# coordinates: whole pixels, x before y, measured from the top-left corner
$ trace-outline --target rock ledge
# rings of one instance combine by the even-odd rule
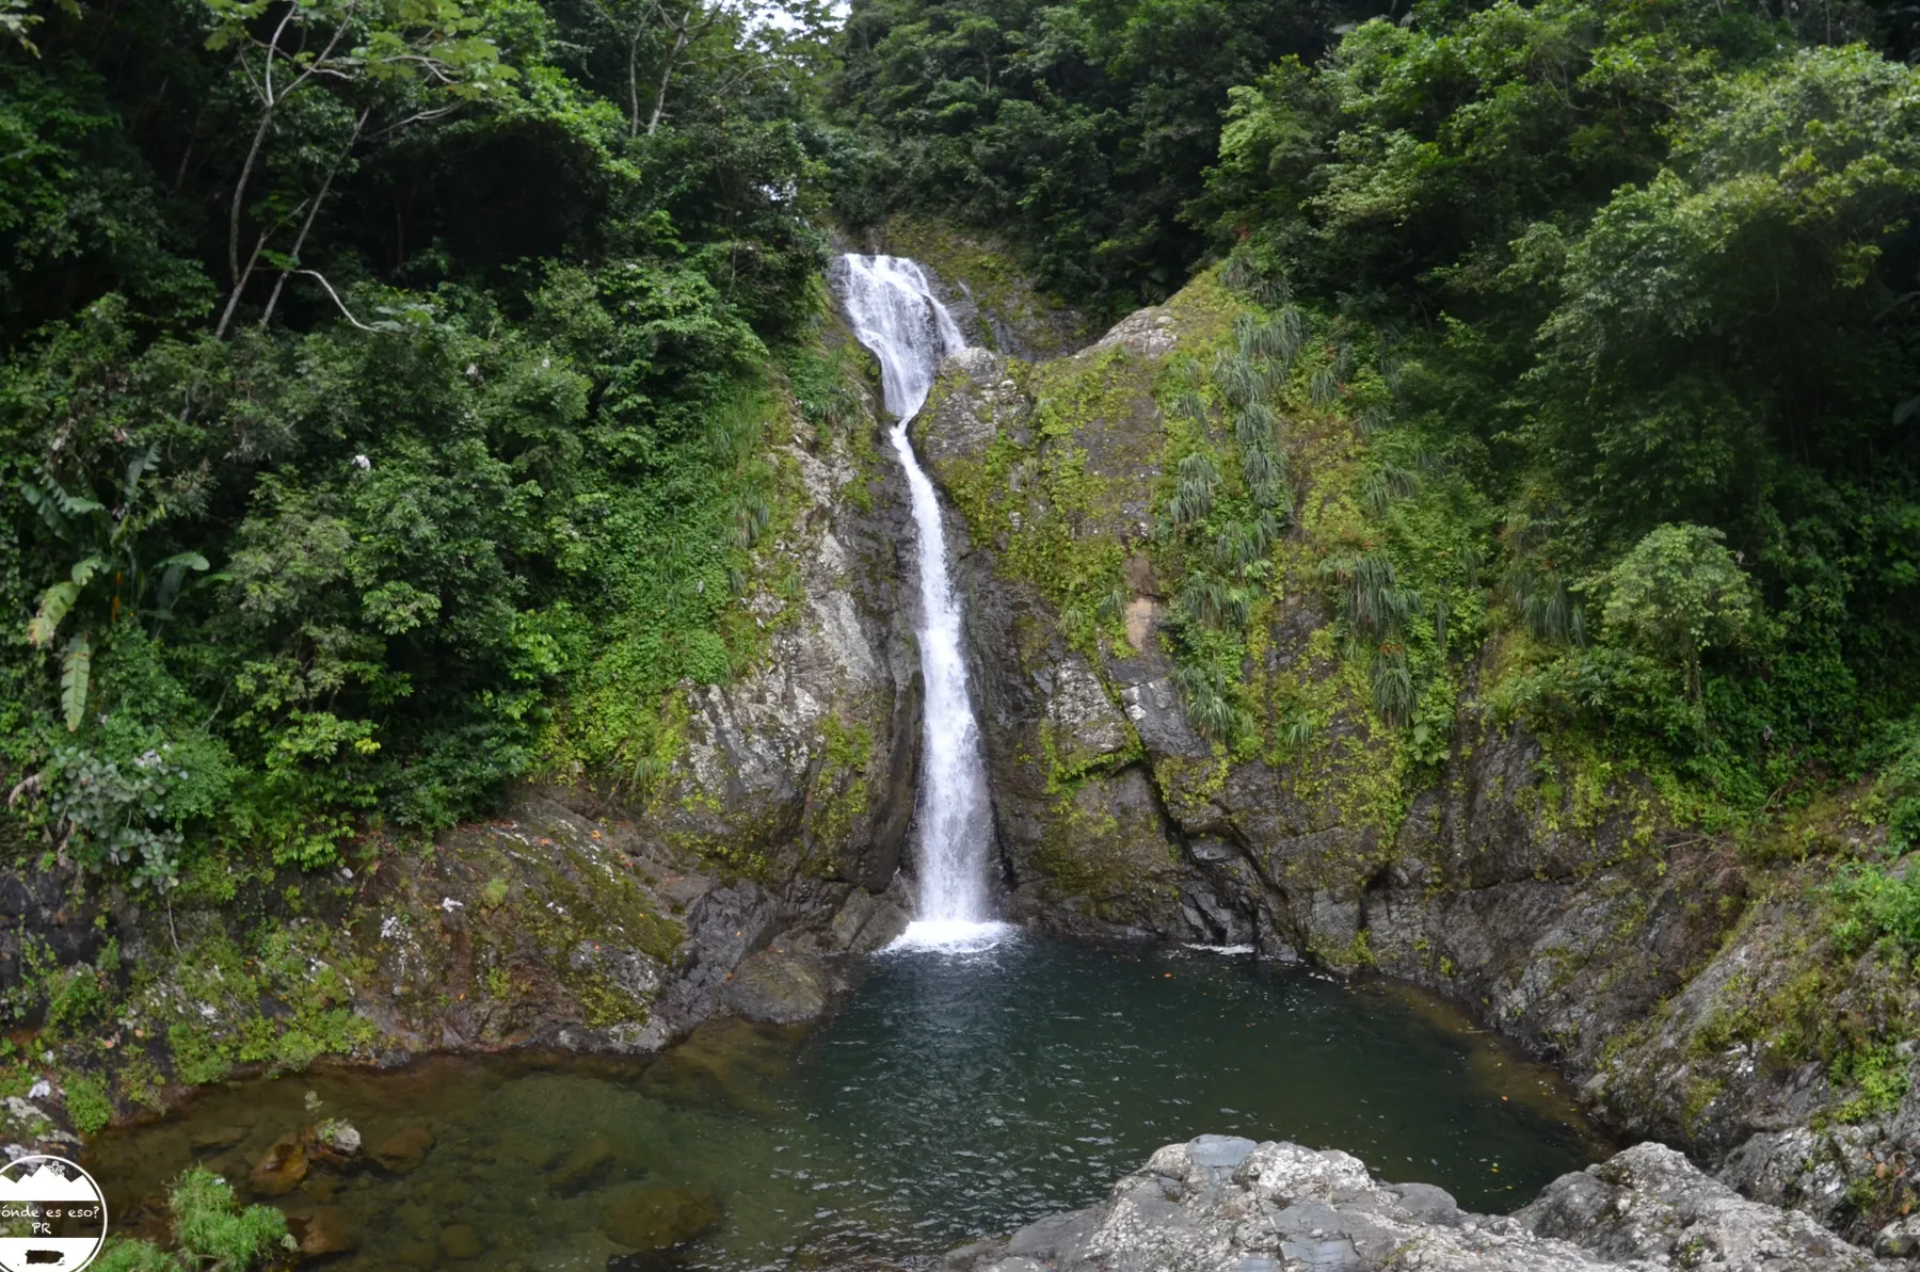
[[[1827,1232],[1805,1215],[1746,1200],[1663,1145],[1643,1144],[1550,1184],[1536,1201],[1509,1217],[1463,1212],[1446,1192],[1428,1184],[1382,1184],[1352,1155],[1277,1142],[1205,1136],[1157,1150],[1143,1170],[1121,1181],[1106,1204],[1038,1221],[1007,1238],[969,1245],[947,1256],[948,1272],[1418,1272],[1587,1272],[1686,1268],[1700,1272],[1873,1272],[1894,1268]]]

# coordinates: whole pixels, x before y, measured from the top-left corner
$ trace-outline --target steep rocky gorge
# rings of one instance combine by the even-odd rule
[[[1845,960],[1830,947],[1820,890],[1840,861],[1872,852],[1879,836],[1861,792],[1832,796],[1754,840],[1703,831],[1652,782],[1506,718],[1480,689],[1517,635],[1495,625],[1482,648],[1454,661],[1458,693],[1445,731],[1383,727],[1353,664],[1341,656],[1319,563],[1342,540],[1367,533],[1353,478],[1364,437],[1332,411],[1287,421],[1296,510],[1273,603],[1255,608],[1246,661],[1260,743],[1234,750],[1206,741],[1187,723],[1162,630],[1175,584],[1153,530],[1179,428],[1159,402],[1200,378],[1241,305],[1206,275],[1166,303],[1134,314],[1076,353],[1036,363],[978,347],[949,361],[915,439],[962,518],[962,561],[1010,915],[1065,931],[1259,946],[1264,955],[1388,973],[1438,990],[1562,1064],[1616,1129],[1683,1145],[1752,1196],[1805,1209],[1847,1234],[1905,1252],[1906,1173],[1920,1151],[1920,1103],[1905,1080],[1913,1048],[1862,1041],[1900,1035],[1915,1006],[1909,977],[1871,957]],[[1895,1098],[1865,1096],[1837,1037],[1896,1071]]]
[[[1830,799],[1756,848],[1690,826],[1644,778],[1598,764],[1502,716],[1479,690],[1501,658],[1501,632],[1457,662],[1458,700],[1444,737],[1382,726],[1338,643],[1317,560],[1360,520],[1350,477],[1365,441],[1335,413],[1289,421],[1296,520],[1281,546],[1278,600],[1256,611],[1247,670],[1263,711],[1256,748],[1211,744],[1188,723],[1163,632],[1176,582],[1152,532],[1174,430],[1159,402],[1227,340],[1240,303],[1211,275],[1089,342],[1080,322],[1005,277],[967,282],[978,255],[950,254],[954,308],[980,346],[948,360],[914,441],[947,497],[993,795],[1002,908],[1009,917],[1078,935],[1256,945],[1265,956],[1399,976],[1437,990],[1562,1064],[1616,1129],[1680,1145],[1750,1198],[1797,1209],[1889,1255],[1920,1251],[1905,1175],[1920,1152],[1920,1094],[1863,1107],[1858,1084],[1783,1036],[1838,1019],[1842,1029],[1883,1030],[1913,1007],[1907,979],[1869,959],[1830,975],[1817,894],[1829,849],[1871,850],[1871,811]],[[818,1016],[859,965],[907,922],[905,858],[921,736],[909,517],[899,470],[880,452],[877,395],[867,385],[853,426],[821,434],[791,410],[773,425],[782,499],[740,607],[765,640],[751,666],[727,686],[686,686],[674,697],[672,745],[628,775],[561,774],[517,791],[501,818],[441,835],[431,850],[376,839],[329,877],[235,879],[226,904],[174,910],[114,896],[98,909],[64,906],[28,881],[0,898],[10,920],[0,976],[22,975],[22,931],[41,933],[66,964],[114,951],[134,973],[121,1022],[126,1063],[150,1076],[111,1088],[118,1110],[166,1101],[166,1086],[335,1053],[386,1063],[426,1051],[525,1046],[652,1055],[722,1012],[783,1024]],[[60,1132],[24,1100],[7,1106],[11,1137],[41,1144]],[[270,928],[270,958],[242,957],[241,930]],[[1017,1250],[978,1265],[1026,1269]]]

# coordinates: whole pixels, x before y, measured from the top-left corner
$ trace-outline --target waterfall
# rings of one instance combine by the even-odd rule
[[[991,922],[987,886],[991,823],[979,727],[971,706],[962,641],[962,612],[950,578],[940,505],[933,486],[912,449],[908,426],[927,398],[943,357],[966,346],[957,326],[916,263],[901,257],[844,256],[844,305],[857,337],[880,361],[885,409],[897,419],[889,435],[908,481],[916,538],[922,620],[917,633],[924,684],[923,761],[917,820],[919,889],[917,918],[897,945],[973,948],[999,939],[1007,925]]]

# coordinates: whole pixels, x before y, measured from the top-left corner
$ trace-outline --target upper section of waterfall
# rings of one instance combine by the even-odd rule
[[[881,364],[884,401],[887,410],[899,421],[909,420],[924,404],[944,357],[966,347],[966,342],[945,305],[938,300],[924,271],[914,260],[896,257],[847,255],[841,259],[844,266],[843,302],[859,341],[876,355]]]
[[[885,406],[897,420],[890,437],[907,478],[916,530],[921,617],[917,633],[925,691],[922,778],[917,807],[917,920],[896,945],[975,950],[1000,939],[1011,929],[992,920],[987,880],[994,839],[979,727],[970,702],[961,605],[951,581],[938,494],[913,453],[907,427],[926,400],[944,357],[965,347],[965,339],[918,264],[902,258],[858,255],[841,258],[843,303],[857,337],[880,361]]]

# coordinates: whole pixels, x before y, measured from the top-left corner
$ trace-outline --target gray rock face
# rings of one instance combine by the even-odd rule
[[[1120,1182],[1104,1205],[1039,1221],[1003,1240],[979,1242],[948,1255],[947,1272],[1432,1272],[1649,1272],[1677,1267],[1725,1272],[1875,1272],[1885,1266],[1799,1215],[1748,1202],[1659,1145],[1644,1145],[1550,1185],[1539,1201],[1512,1216],[1483,1216],[1462,1212],[1446,1192],[1426,1184],[1381,1184],[1350,1154],[1228,1137],[1205,1136],[1156,1151],[1144,1170]]]
[[[762,579],[743,600],[756,619],[773,633],[766,656],[738,680],[724,686],[686,687],[689,716],[686,748],[646,801],[641,822],[660,842],[735,861],[766,863],[755,873],[790,885],[807,877],[854,882],[876,892],[885,890],[902,862],[919,746],[919,687],[902,578],[912,577],[901,555],[913,546],[898,467],[878,457],[865,469],[843,442],[816,452],[795,444],[781,457],[796,473],[799,507],[786,531],[756,552]],[[848,493],[856,482],[864,483],[871,511],[863,511]]]
[[[1320,565],[1340,545],[1320,539],[1308,509],[1346,496],[1326,482],[1352,439],[1295,439],[1299,520],[1268,560],[1276,585],[1250,624],[1239,704],[1257,737],[1227,749],[1194,730],[1177,685],[1169,620],[1186,566],[1153,526],[1180,435],[1158,408],[1189,358],[1210,359],[1232,319],[1200,288],[1130,317],[1082,352],[1031,367],[981,353],[950,361],[919,429],[932,474],[950,496],[987,751],[1008,913],[1063,930],[1252,944],[1270,956],[1377,969],[1436,990],[1563,1066],[1615,1127],[1684,1146],[1752,1196],[1792,1206],[1864,1243],[1920,1206],[1920,1095],[1893,1114],[1830,1079],[1836,1047],[1872,1044],[1881,1106],[1889,1097],[1885,1043],[1920,1014],[1920,989],[1899,959],[1837,958],[1824,944],[1832,921],[1820,899],[1835,862],[1873,855],[1871,826],[1820,825],[1781,855],[1827,853],[1803,865],[1768,863],[1667,820],[1659,794],[1640,777],[1555,751],[1480,697],[1491,664],[1460,662],[1451,719],[1405,731],[1383,727],[1339,642]]]
[[[1845,1242],[1804,1214],[1748,1200],[1720,1181],[1702,1173],[1675,1150],[1650,1142],[1622,1152],[1608,1161],[1556,1180],[1514,1217],[1537,1234],[1563,1237],[1614,1261],[1646,1260],[1664,1265],[1739,1272],[1856,1272],[1880,1266],[1864,1251]]]

